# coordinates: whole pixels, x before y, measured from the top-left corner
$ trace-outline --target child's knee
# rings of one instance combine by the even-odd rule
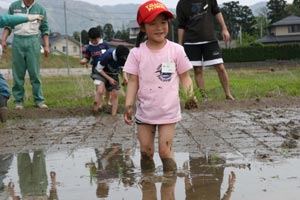
[[[172,151],[168,148],[167,147],[163,148],[160,147],[159,150],[159,156],[162,158],[166,158],[170,157]]]

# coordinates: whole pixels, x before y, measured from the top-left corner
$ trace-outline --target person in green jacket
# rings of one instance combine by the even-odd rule
[[[6,26],[13,26],[30,21],[40,20],[44,19],[42,15],[20,16],[14,15],[4,15],[0,14],[0,28],[2,28]],[[6,121],[7,102],[10,96],[10,90],[8,85],[5,79],[1,73],[0,74],[0,121],[1,123],[5,123]],[[0,44],[0,59],[1,57],[2,51],[2,47]]]
[[[13,26],[6,26],[2,35],[2,47],[6,49],[6,40],[12,31],[14,35],[12,46],[12,65],[13,83],[12,92],[14,99],[15,109],[23,109],[25,91],[24,87],[26,71],[28,72],[32,89],[34,103],[37,108],[48,109],[48,106],[44,103],[44,99],[42,89],[42,84],[40,76],[40,47],[39,34],[41,33],[44,43],[44,54],[46,58],[49,53],[49,32],[50,34],[45,8],[38,4],[36,0],[17,0],[11,4],[8,10],[8,14],[14,15],[29,16],[36,15],[36,14],[45,16],[42,20],[37,20]]]

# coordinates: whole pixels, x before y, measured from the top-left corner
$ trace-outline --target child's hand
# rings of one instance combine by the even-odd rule
[[[123,86],[128,84],[128,79],[124,78],[122,84]]]
[[[133,111],[133,106],[127,106],[125,107],[124,116],[124,120],[126,124],[131,125],[132,125],[132,117],[134,110]]]
[[[113,85],[117,85],[119,83],[117,81],[112,78],[110,79],[109,80],[110,84]]]
[[[87,64],[85,59],[81,59],[83,60],[80,60],[80,64],[82,65]]]
[[[185,104],[184,108],[189,110],[193,109],[197,109],[199,107],[198,104],[196,97],[195,97],[188,99],[185,103]]]

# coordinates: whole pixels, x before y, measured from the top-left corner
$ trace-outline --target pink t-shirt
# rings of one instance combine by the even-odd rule
[[[182,46],[168,40],[166,44],[161,50],[151,50],[146,46],[146,42],[140,44],[140,47],[131,49],[123,70],[128,73],[138,76],[139,82],[139,86],[136,99],[136,118],[145,123],[152,124],[168,124],[177,122],[181,120],[181,114],[179,94],[179,84],[180,80],[178,75],[190,70],[192,66],[186,55]],[[162,73],[162,65],[174,66],[175,63],[175,68],[173,73]]]

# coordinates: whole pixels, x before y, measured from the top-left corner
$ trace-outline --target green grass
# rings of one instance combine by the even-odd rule
[[[238,99],[247,99],[263,97],[300,97],[300,69],[292,68],[287,69],[283,67],[284,68],[268,69],[229,69],[227,70],[229,77],[231,93]],[[223,89],[218,79],[216,71],[213,69],[209,69],[204,71],[205,75],[204,78],[205,80],[207,92],[210,100],[223,100],[225,97]]]
[[[294,68],[276,68],[275,70],[265,69],[261,70],[255,69],[228,69],[227,71],[229,75],[231,90],[236,99],[248,99],[264,97],[269,97],[273,98],[282,97],[300,97],[300,69]],[[93,106],[94,86],[91,78],[87,75],[83,75],[81,76],[68,76],[46,77],[42,77],[43,87],[43,91],[46,102],[51,108],[70,108],[82,106]],[[214,69],[208,69],[204,71],[204,76],[209,100],[217,101],[221,101],[225,99],[224,93],[216,72]],[[25,88],[26,88],[25,107],[33,107],[33,102],[30,83],[28,79],[26,79]],[[124,102],[124,96],[121,96],[119,102],[121,106]],[[9,102],[9,107],[13,107],[12,97]],[[196,92],[199,102],[201,102],[200,94]],[[8,80],[10,87],[12,87],[12,80]],[[191,76],[193,76],[193,72],[191,70]]]
[[[41,59],[41,68],[67,68],[67,59],[65,55],[58,55],[50,54],[46,59],[43,54],[40,55]],[[2,55],[2,57],[0,60],[0,69],[4,69],[11,68],[11,50],[9,47],[7,50],[7,53]],[[76,68],[83,67],[79,64],[80,58],[77,58],[70,56],[69,57],[69,67],[72,68]]]

